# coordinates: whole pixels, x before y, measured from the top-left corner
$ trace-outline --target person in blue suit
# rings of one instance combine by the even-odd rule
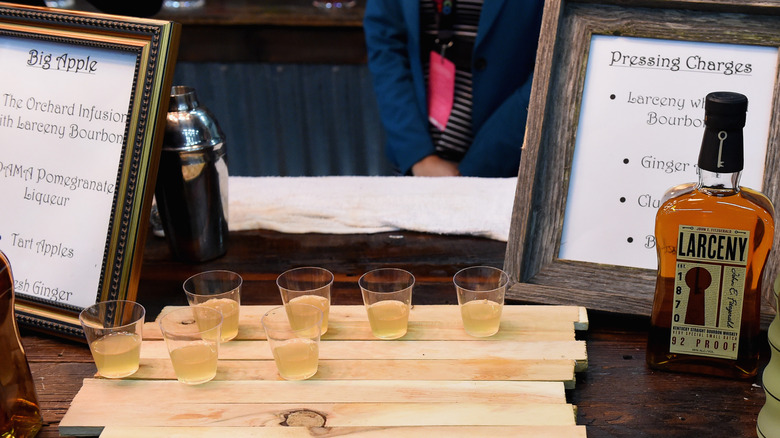
[[[443,176],[456,175],[490,177],[506,177],[517,176],[521,153],[544,0],[461,0],[456,2],[437,0],[367,0],[363,23],[368,54],[368,66],[372,76],[381,119],[385,130],[388,156],[402,175]],[[429,122],[428,99],[428,68],[430,51],[443,53],[457,65],[455,100],[451,116],[443,131]],[[458,131],[453,119],[462,105],[470,106],[470,114],[462,115],[461,125],[467,128],[454,133],[464,145],[447,148],[438,144],[449,129]],[[453,2],[456,14],[454,19],[442,15]],[[440,37],[453,34],[454,44],[442,42]],[[461,73],[471,80],[462,87]],[[448,34],[441,31],[445,21],[446,17]]]

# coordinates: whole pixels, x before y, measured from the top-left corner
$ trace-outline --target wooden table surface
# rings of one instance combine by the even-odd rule
[[[455,304],[451,277],[460,268],[477,264],[502,267],[506,244],[481,238],[396,232],[368,235],[292,235],[263,231],[231,233],[228,256],[204,264],[186,265],[172,260],[164,241],[151,237],[147,244],[138,297],[152,319],[165,305],[186,305],[180,283],[190,275],[206,269],[231,269],[241,274],[245,281],[242,296],[243,304],[281,304],[275,281],[276,275],[291,267],[313,265],[329,268],[336,276],[333,292],[333,304],[361,304],[357,280],[361,274],[376,267],[389,266],[404,268],[415,274],[417,282],[414,294],[414,304]],[[648,318],[589,312],[590,328],[579,336],[587,343],[588,369],[577,374],[576,388],[567,391],[567,401],[578,407],[577,424],[586,425],[588,437],[632,437],[643,436],[690,437],[755,437],[756,416],[766,400],[760,378],[742,381],[650,371],[644,364]],[[57,426],[85,379],[94,376],[95,368],[86,345],[23,329],[23,339],[43,410],[45,425],[39,437],[59,437]],[[768,346],[762,350],[762,369],[769,357]]]
[[[198,8],[178,10],[162,8],[159,12],[150,18],[180,23],[182,28],[178,57],[178,61],[203,62],[262,62],[287,63],[362,64],[366,63],[366,51],[362,23],[365,7],[365,0],[357,0],[355,7],[328,10],[314,7],[311,0],[206,0],[205,4]],[[72,9],[90,12],[101,12],[86,0],[76,0]]]

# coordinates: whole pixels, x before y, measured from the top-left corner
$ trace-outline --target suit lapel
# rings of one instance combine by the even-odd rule
[[[409,39],[410,47],[418,48],[418,52],[419,54],[420,34],[420,23],[419,0],[402,0],[402,12],[409,31],[407,32]]]
[[[477,36],[475,42],[475,51],[477,50],[482,42],[487,31],[491,27],[503,8],[505,2],[510,0],[484,0],[484,2],[481,10]]]

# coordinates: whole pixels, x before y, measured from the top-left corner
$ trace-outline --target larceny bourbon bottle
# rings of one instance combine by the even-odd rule
[[[4,254],[0,250],[0,433],[0,437],[26,438],[35,436],[42,426],[42,418],[31,373],[23,348],[21,344],[14,314],[14,285],[10,266]]]
[[[747,98],[741,94],[729,92],[715,92],[707,95],[705,106],[705,130],[698,162],[699,183],[678,186],[669,190],[656,216],[655,235],[659,266],[647,350],[647,364],[654,369],[714,375],[733,378],[747,378],[757,374],[758,362],[762,273],[772,245],[774,232],[774,209],[770,200],[759,192],[738,185],[743,165],[743,128],[746,120]]]

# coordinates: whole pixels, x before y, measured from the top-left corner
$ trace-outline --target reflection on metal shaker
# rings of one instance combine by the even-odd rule
[[[173,254],[178,259],[190,262],[200,262],[220,257],[226,253],[228,233],[228,174],[226,145],[224,136],[215,119],[205,106],[199,104],[195,90],[185,86],[174,86],[172,89],[155,194],[166,238]]]

